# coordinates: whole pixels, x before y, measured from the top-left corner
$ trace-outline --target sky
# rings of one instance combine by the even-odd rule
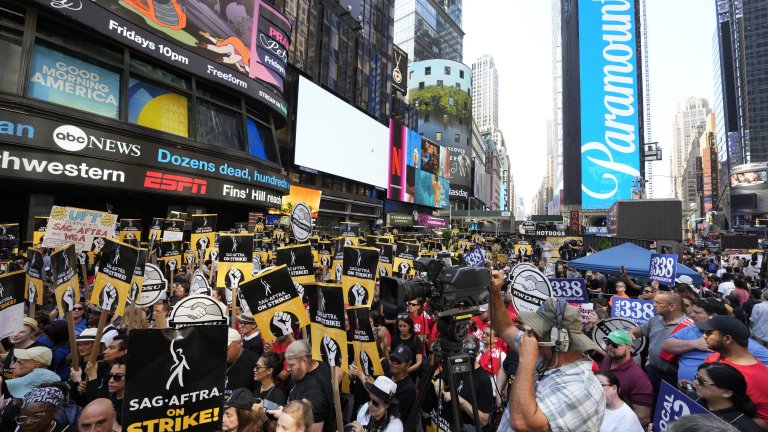
[[[546,169],[546,123],[552,116],[552,2],[548,0],[525,1],[515,0],[465,0],[463,4],[464,62],[469,65],[483,54],[493,55],[499,74],[499,125],[504,135],[511,161],[516,197],[523,197],[527,208],[540,185]],[[666,197],[670,192],[670,170],[672,123],[677,103],[690,96],[705,97],[712,105],[714,92],[712,39],[715,29],[715,4],[710,0],[647,0],[648,30],[652,140],[658,142],[664,150],[664,161],[654,162],[654,186],[656,199]]]

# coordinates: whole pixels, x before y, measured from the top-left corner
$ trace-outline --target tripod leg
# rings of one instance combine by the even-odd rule
[[[474,421],[477,426],[478,430],[481,430],[479,417],[479,413],[476,393],[473,376],[473,372],[468,372],[470,373],[466,373],[466,377],[469,384],[470,392],[470,401],[472,406],[473,416]]]
[[[437,363],[430,365],[427,371],[426,377],[429,378],[427,382],[423,384],[418,394],[408,419],[404,430],[411,431],[417,430],[415,429],[417,419],[421,417],[421,409],[428,390],[431,385],[431,378],[433,377],[437,367]]]
[[[462,427],[459,405],[458,394],[456,390],[456,380],[453,373],[448,373],[449,390],[451,395],[451,400],[450,402],[453,415],[453,430],[461,431]],[[438,398],[442,397],[438,394]]]

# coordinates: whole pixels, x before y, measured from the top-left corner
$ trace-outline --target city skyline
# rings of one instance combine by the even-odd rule
[[[546,172],[547,121],[552,119],[552,2],[529,2],[512,5],[499,0],[478,3],[466,2],[464,6],[463,28],[464,32],[464,63],[469,65],[484,54],[493,55],[499,75],[499,127],[504,130],[515,182],[516,196],[525,198],[526,207],[530,205],[530,200],[536,193]],[[655,198],[674,196],[669,184],[673,132],[672,123],[678,102],[692,96],[704,98],[713,103],[714,88],[712,40],[715,30],[715,3],[708,3],[711,7],[701,7],[701,0],[680,0],[673,2],[647,0],[652,135],[646,139],[660,143],[664,153],[664,160],[654,163],[655,183]],[[686,21],[698,23],[680,33],[678,22],[680,16],[686,16]],[[501,39],[496,32],[502,27],[507,32]],[[516,40],[536,42],[515,44]],[[486,14],[487,10],[496,10],[494,14]],[[680,56],[681,50],[688,55]]]

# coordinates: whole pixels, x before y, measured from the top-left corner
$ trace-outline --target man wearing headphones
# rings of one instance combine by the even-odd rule
[[[605,408],[605,397],[600,383],[592,372],[592,361],[583,352],[597,347],[582,331],[579,310],[561,300],[547,299],[537,312],[521,312],[517,322],[517,328],[507,314],[500,291],[504,281],[504,272],[495,271],[492,275],[490,290],[491,298],[492,324],[495,331],[519,354],[519,363],[512,392],[498,431],[503,432],[514,431],[518,432],[547,430],[560,431],[599,431]]]

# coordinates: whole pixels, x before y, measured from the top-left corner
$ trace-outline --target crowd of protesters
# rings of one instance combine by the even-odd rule
[[[227,336],[225,397],[222,401],[222,429],[226,431],[335,431],[338,423],[334,394],[338,389],[344,431],[400,432],[410,426],[417,431],[454,431],[453,407],[457,407],[462,431],[612,431],[631,432],[648,430],[663,381],[679,389],[713,413],[674,422],[668,430],[768,430],[768,289],[758,289],[760,276],[743,274],[744,262],[706,261],[716,264],[702,269],[704,283],[697,287],[689,277],[680,276],[673,287],[630,277],[622,267],[615,275],[569,269],[566,262],[552,261],[553,247],[546,241],[533,243],[530,256],[517,256],[512,242],[479,243],[474,245],[487,250],[491,269],[490,302],[480,306],[462,348],[473,360],[466,373],[450,376],[442,358],[437,319],[426,298],[408,298],[399,306],[395,319],[385,317],[383,305],[376,293],[370,315],[384,375],[371,377],[353,363],[348,374],[337,368],[339,388],[335,389],[328,364],[313,359],[311,345],[300,330],[266,344],[250,311],[238,311]],[[192,262],[176,271],[168,296],[131,318],[110,316],[98,345],[95,339],[100,308],[82,300],[72,308],[79,362],[73,365],[65,319],[56,316],[50,289],[34,317],[23,318],[23,328],[2,341],[2,398],[0,402],[0,431],[116,431],[122,429],[127,356],[130,345],[130,328],[164,328],[173,306],[190,294]],[[516,312],[512,300],[511,272],[515,262],[530,261],[550,277],[585,277],[594,310],[585,324],[577,307],[555,299],[546,300],[537,312]],[[606,334],[599,345],[592,336],[600,320],[610,318],[614,298],[636,298],[652,301],[655,315],[643,325]],[[560,254],[573,258],[585,254],[579,242],[561,246]],[[647,337],[646,352],[633,353],[635,339]],[[82,299],[93,281],[92,269],[88,269]],[[226,303],[224,291],[214,288],[212,298]],[[317,277],[323,281],[325,272],[318,268]],[[23,257],[14,264],[23,269]]]

